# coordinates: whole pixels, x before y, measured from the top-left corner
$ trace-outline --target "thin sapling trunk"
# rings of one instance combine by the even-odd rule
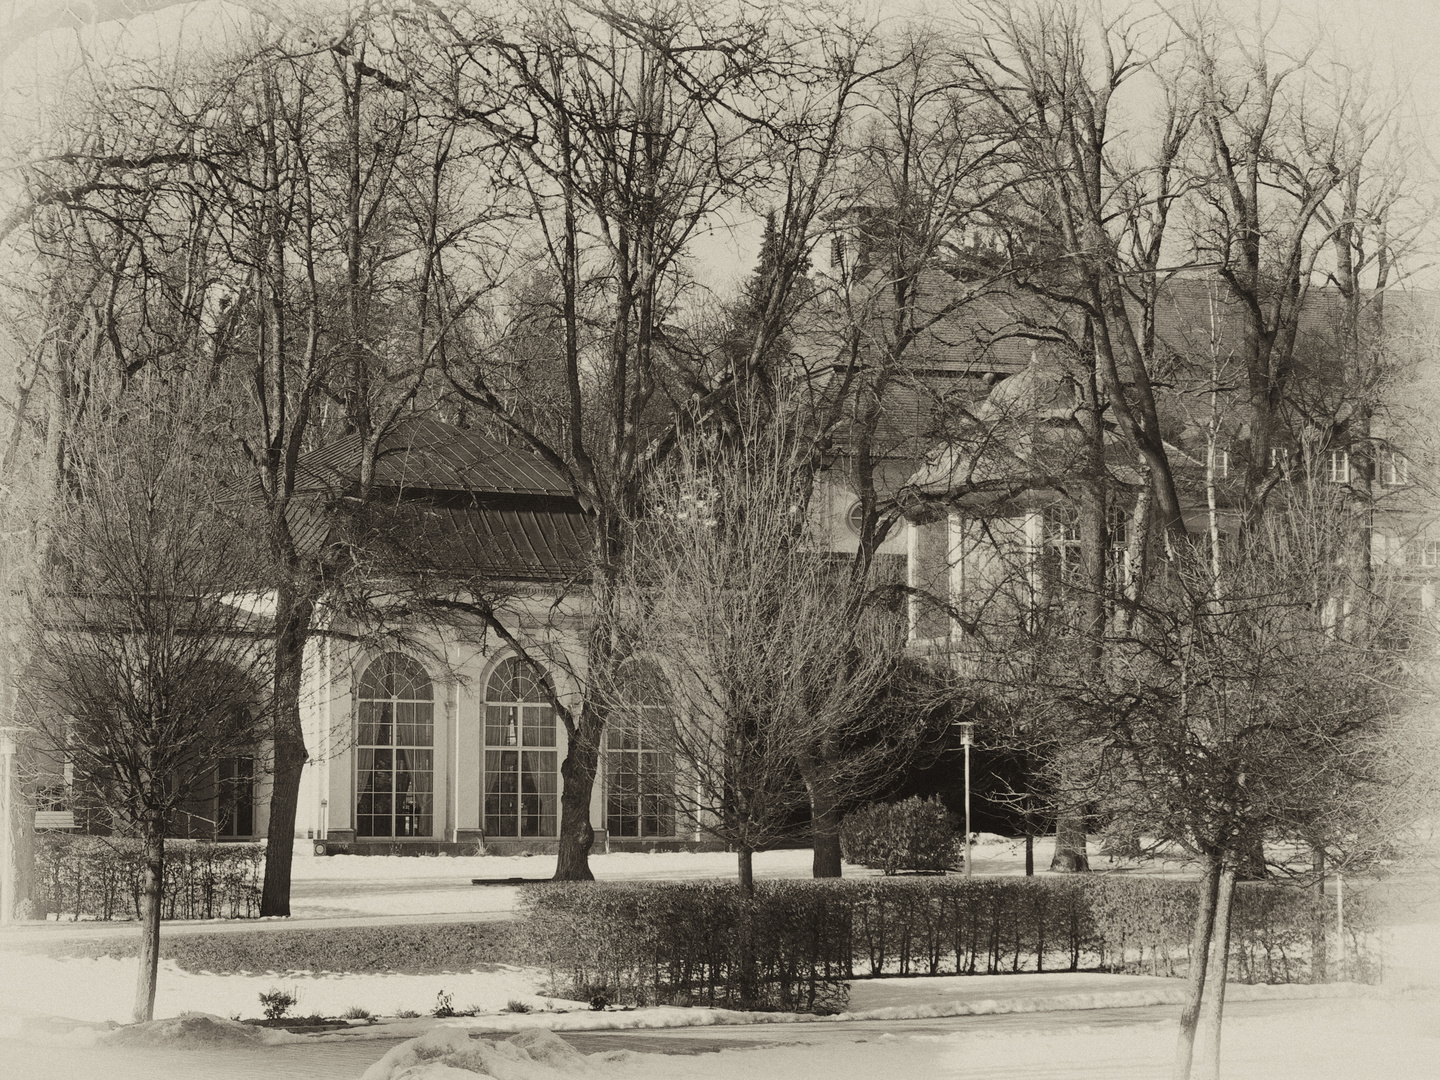
[[[1176,1055],[1171,1080],[1190,1080],[1196,1032],[1206,983],[1210,946],[1213,934],[1220,876],[1220,858],[1207,853],[1199,886],[1198,902],[1190,945],[1190,966],[1186,998],[1180,1018]]]

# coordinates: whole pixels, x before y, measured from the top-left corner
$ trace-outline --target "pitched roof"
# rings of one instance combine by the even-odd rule
[[[291,505],[291,522],[301,549],[313,553],[345,536],[369,548],[378,565],[402,572],[439,572],[510,581],[570,581],[587,573],[592,539],[589,518],[562,474],[536,455],[503,444],[480,433],[422,417],[404,422],[380,442],[371,495],[363,506],[335,503],[357,490],[362,444],[358,435],[346,436],[301,460],[299,498]]]
[[[372,486],[383,489],[453,491],[560,496],[573,496],[572,489],[561,473],[538,456],[526,450],[507,446],[478,432],[424,417],[403,421],[380,441]],[[300,466],[302,491],[339,494],[358,484],[363,442],[359,435],[348,435],[304,457]]]
[[[373,507],[367,518],[367,543],[382,550],[382,563],[388,555],[406,572],[425,571],[473,576],[494,581],[572,581],[587,575],[592,538],[589,518],[573,498],[491,496],[456,492],[401,500]]]

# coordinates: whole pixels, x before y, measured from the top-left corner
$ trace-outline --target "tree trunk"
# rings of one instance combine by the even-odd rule
[[[299,711],[304,677],[303,653],[315,604],[290,586],[282,586],[276,598],[275,663],[272,738],[273,770],[264,877],[260,909],[260,916],[288,916],[295,827],[303,768],[308,758]]]
[[[1172,1080],[1190,1080],[1195,1038],[1205,988],[1220,876],[1220,862],[1218,856],[1206,855],[1199,887],[1197,908],[1190,945],[1190,964],[1186,998],[1180,1018],[1176,1056],[1172,1072]]]
[[[0,797],[7,820],[0,824],[6,831],[3,854],[8,864],[0,870],[3,875],[5,895],[1,899],[10,907],[0,918],[0,922],[28,920],[36,917],[34,895],[35,838],[33,804],[21,780],[19,757],[21,747],[17,746],[15,754],[2,758],[9,774],[0,778]]]
[[[812,878],[842,878],[842,856],[840,840],[841,815],[838,802],[823,781],[824,769],[816,763],[801,761],[801,771],[809,794],[813,851]]]
[[[153,1020],[158,969],[160,928],[164,864],[164,824],[147,819],[144,838],[144,867],[142,881],[140,914],[141,932],[138,979],[132,1019],[137,1023]]]
[[[1089,872],[1084,814],[1069,811],[1057,818],[1056,829],[1056,844],[1050,868],[1052,872]]]
[[[1078,508],[1078,530],[1080,542],[1081,576],[1076,599],[1084,648],[1085,677],[1099,685],[1104,676],[1108,553],[1105,429],[1101,419],[1101,401],[1094,360],[1093,331],[1086,329],[1088,362],[1082,373],[1083,407],[1076,411],[1084,442],[1081,452],[1085,463]],[[1089,870],[1086,846],[1086,821],[1077,796],[1079,785],[1074,781],[1075,761],[1069,760],[1062,764],[1061,795],[1065,805],[1057,819],[1056,844],[1050,870],[1061,872],[1084,872]]]
[[[1210,974],[1203,1001],[1198,1075],[1201,1080],[1218,1080],[1219,1074],[1222,1026],[1230,941],[1230,919],[1237,873],[1234,861],[1227,858],[1219,876],[1209,963]]]
[[[604,724],[593,711],[593,705],[586,703],[582,708],[578,726],[561,767],[562,789],[560,803],[561,814],[557,862],[553,881],[591,881],[595,878],[588,864],[588,856],[594,841],[594,830],[590,820],[590,801],[597,774],[600,734]]]
[[[1034,836],[1028,833],[1025,835],[1025,876],[1030,877],[1034,875]]]
[[[755,894],[753,867],[753,850],[742,846],[737,850],[737,863],[739,887],[742,897],[748,901],[753,899]]]
[[[1327,973],[1327,946],[1325,930],[1325,881],[1325,853],[1323,847],[1312,848],[1312,872],[1315,876],[1314,901],[1316,915],[1312,923],[1311,950],[1312,969],[1310,982],[1315,983],[1322,983],[1326,981]]]
[[[842,853],[840,839],[840,815],[837,807],[832,804],[812,820],[813,850],[812,878],[842,878]]]
[[[755,967],[755,888],[753,868],[753,850],[742,845],[737,851],[738,882],[741,900],[741,915],[739,928],[738,973],[739,1004],[743,1009],[756,1005],[757,981]]]

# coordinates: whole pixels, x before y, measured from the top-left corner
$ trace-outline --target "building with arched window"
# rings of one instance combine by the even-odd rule
[[[508,641],[459,604],[453,618],[397,619],[381,628],[351,626],[340,611],[329,611],[309,646],[309,681],[304,704],[309,751],[296,828],[319,851],[552,851],[558,840],[567,734],[554,702],[579,709],[584,650],[584,586],[590,542],[589,519],[560,475],[535,456],[473,433],[430,421],[410,421],[384,443],[374,481],[386,504],[385,529],[399,531],[412,571],[496,583],[497,615],[511,637]],[[603,744],[589,812],[598,848],[691,845],[704,842],[676,810],[674,768],[656,746],[648,722],[670,712],[661,681],[637,667],[622,699],[628,703]],[[317,493],[344,495],[358,448],[345,439],[305,460]],[[300,509],[296,523],[312,543],[327,543],[326,517]]]

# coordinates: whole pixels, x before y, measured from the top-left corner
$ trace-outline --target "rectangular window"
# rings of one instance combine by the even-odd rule
[[[611,836],[646,837],[669,837],[675,835],[675,770],[672,758],[650,746],[634,717],[613,719],[607,733],[606,826]]]
[[[1272,446],[1269,455],[1269,466],[1273,469],[1283,469],[1288,468],[1290,457],[1290,449],[1287,447],[1276,447]]]
[[[221,760],[217,768],[216,785],[216,798],[217,804],[215,816],[217,837],[233,839],[248,838],[254,835],[254,758],[246,756]]]
[[[1350,463],[1348,451],[1343,449],[1330,450],[1326,456],[1325,477],[1330,483],[1348,483],[1350,479]]]
[[[1424,540],[1419,543],[1419,564],[1425,568],[1440,568],[1440,540]]]
[[[1044,514],[1043,527],[1044,549],[1042,553],[1040,589],[1042,595],[1053,601],[1061,598],[1067,591],[1085,586],[1081,576],[1081,545],[1078,512],[1073,506],[1063,505],[1047,509]]]
[[[485,787],[484,820],[487,834],[496,836],[553,837],[557,832],[557,776],[555,751],[487,750],[485,754]]]
[[[357,750],[359,781],[359,797],[357,801],[357,834],[366,837],[423,838],[433,833],[433,753],[431,749],[414,747],[362,747]]]
[[[483,823],[487,835],[502,837],[538,837],[558,835],[558,784],[555,718],[551,706],[543,704],[488,704],[485,708],[485,735]]]
[[[911,568],[913,592],[911,599],[912,611],[912,636],[918,640],[946,637],[951,626],[947,606],[951,599],[949,592],[949,517],[942,516],[935,520],[914,525],[914,556]]]
[[[1222,449],[1216,449],[1214,453],[1214,474],[1216,478],[1228,478],[1230,470],[1230,456],[1228,450]]]
[[[1384,486],[1393,487],[1408,485],[1408,460],[1402,455],[1393,451],[1383,453],[1381,460],[1381,481]]]

